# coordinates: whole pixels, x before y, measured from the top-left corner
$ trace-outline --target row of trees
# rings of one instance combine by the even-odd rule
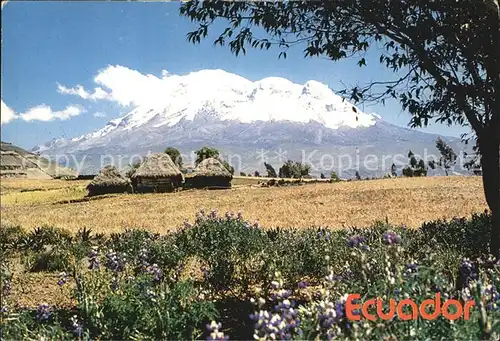
[[[204,160],[208,158],[214,158],[219,160],[224,166],[227,169],[234,175],[234,168],[226,161],[221,158],[219,150],[209,147],[205,146],[195,151],[196,158],[195,161],[195,167]],[[164,153],[168,154],[174,163],[181,169],[183,168],[183,161],[182,156],[180,152],[177,148],[171,147],[167,147],[164,151]],[[138,162],[129,165],[130,169],[128,173],[132,174],[135,169],[140,166],[140,162]]]
[[[454,151],[451,146],[447,145],[445,141],[438,137],[436,141],[436,147],[441,155],[438,161],[432,160],[428,161],[428,166],[432,169],[436,169],[437,166],[441,167],[444,171],[446,176],[449,176],[449,171],[456,162],[458,157]],[[417,159],[413,152],[410,150],[408,154],[409,161],[409,165],[404,168],[402,172],[403,176],[411,177],[418,176],[427,176],[428,168],[423,159]],[[396,177],[396,166],[393,164],[391,168],[391,175]]]
[[[277,172],[271,164],[263,162],[267,173],[266,176],[272,178],[302,178],[310,176],[311,166],[297,161],[288,160],[281,166]],[[436,147],[439,151],[441,155],[438,161],[432,160],[428,162],[429,167],[434,169],[438,166],[443,168],[447,176],[450,168],[457,162],[457,155],[454,151],[445,141],[438,137],[436,141]],[[410,150],[408,154],[409,164],[402,171],[402,175],[407,177],[422,176],[427,176],[428,169],[423,159],[417,159],[414,153]],[[221,159],[219,150],[215,148],[205,146],[195,151],[196,158],[195,165],[197,165],[205,159],[210,158],[214,158],[219,159],[230,172],[234,175],[234,167],[230,165],[227,161]],[[183,162],[180,151],[176,148],[172,147],[167,147],[165,151],[179,168],[182,168]],[[397,168],[394,163],[391,167],[391,176],[397,177]],[[335,171],[330,174],[330,179],[334,181],[340,180]],[[260,177],[260,172],[255,171],[253,176]],[[321,173],[320,178],[325,179],[327,178],[324,173]],[[359,172],[356,172],[356,179],[361,179]],[[242,171],[239,175],[246,175]]]
[[[226,161],[221,158],[219,150],[215,148],[205,146],[195,151],[196,158],[195,161],[195,167],[204,160],[208,158],[214,158],[219,160],[224,166],[227,169],[234,175],[234,168]],[[179,168],[183,168],[183,162],[181,154],[179,150],[173,147],[167,147],[164,152],[170,156],[170,157]]]

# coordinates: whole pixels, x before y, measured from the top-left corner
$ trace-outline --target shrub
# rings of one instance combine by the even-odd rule
[[[35,272],[44,271],[69,271],[73,265],[80,262],[86,255],[90,249],[91,245],[102,243],[104,238],[102,234],[93,236],[91,229],[80,229],[73,237],[68,231],[50,226],[42,226],[27,234],[22,234],[19,238],[17,244],[17,248],[22,251],[21,256],[22,263],[31,271]]]
[[[332,171],[331,176],[331,181],[334,182],[339,182],[340,180],[340,179],[335,171]]]
[[[19,226],[15,226],[5,225],[2,224],[0,227],[0,243],[3,251],[11,250],[15,250],[26,236],[26,232]]]
[[[404,176],[408,177],[421,176],[427,176],[427,174],[428,170],[423,159],[421,159],[417,160],[417,159],[412,151],[410,150],[408,154],[409,161],[409,165],[404,168],[402,172]]]
[[[25,250],[31,250],[37,252],[44,250],[47,247],[51,246],[64,244],[71,243],[72,239],[72,235],[67,231],[63,229],[58,228],[51,226],[45,225],[34,229],[23,238],[20,242],[20,247]]]
[[[80,279],[80,284],[77,290],[78,308],[81,313],[83,325],[87,333],[94,338],[122,340],[138,338],[145,339],[195,339],[200,337],[202,333],[202,327],[206,322],[216,318],[218,314],[212,302],[199,299],[197,291],[191,282],[181,282],[170,284],[159,282],[147,274],[125,279],[93,273]]]
[[[224,216],[218,216],[216,210],[209,213],[202,211],[197,216],[196,222],[192,225],[188,224],[180,231],[176,233],[175,244],[187,251],[188,256],[197,256],[210,267],[203,270],[208,284],[217,290],[224,291],[239,286],[245,288],[259,280],[263,270],[261,266],[263,253],[268,244],[266,233],[259,228],[257,224],[251,225],[248,221],[244,221],[241,215],[235,215],[228,213]]]
[[[405,167],[404,167],[402,171],[402,175],[406,177],[413,177],[415,174],[414,170],[412,170],[414,169],[408,166],[407,166]]]
[[[13,315],[9,319],[2,321],[2,339],[57,339],[61,340],[78,339],[114,339],[118,340],[131,339],[199,339],[202,334],[202,328],[207,322],[216,318],[218,314],[212,302],[201,299],[199,290],[189,281],[168,283],[160,276],[149,268],[137,276],[128,276],[126,268],[120,272],[108,267],[75,274],[75,281],[77,285],[75,289],[76,309],[72,311],[62,311],[46,304],[40,305],[36,311],[25,310]]]
[[[440,220],[424,223],[420,228],[426,240],[431,241],[435,241],[439,244],[448,246],[459,251],[464,256],[474,258],[486,255],[489,249],[490,233],[493,224],[491,215],[488,211],[481,214],[473,214],[470,219],[462,218],[455,218],[448,221]]]
[[[282,178],[300,178],[304,177],[308,175],[311,169],[310,165],[306,165],[296,161],[288,160],[279,170],[279,177]]]
[[[355,176],[356,180],[361,180],[361,177],[359,171],[356,171]]]

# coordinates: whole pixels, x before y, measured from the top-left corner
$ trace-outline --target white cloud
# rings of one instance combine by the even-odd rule
[[[1,125],[6,124],[17,118],[17,116],[15,112],[5,104],[3,100],[1,100],[0,117]]]
[[[87,92],[81,85],[77,85],[76,87],[72,88],[68,88],[60,84],[58,84],[58,92],[62,94],[76,95],[86,100],[90,99],[91,100],[100,100],[108,98],[109,94],[101,88],[99,87],[94,88],[94,92],[92,93]]]
[[[88,92],[80,84],[73,88],[68,88],[62,85],[58,85],[58,91],[63,94],[67,94],[76,95],[84,99],[96,100],[100,99],[104,99],[116,102],[123,106],[137,106],[146,105],[150,107],[163,104],[167,98],[167,93],[176,89],[172,88],[173,82],[164,81],[168,78],[170,80],[174,77],[180,77],[175,75],[169,74],[167,70],[162,70],[162,74],[161,78],[150,74],[143,74],[138,71],[130,69],[126,67],[118,65],[114,66],[111,65],[99,71],[95,77],[94,82],[101,87],[95,88],[93,93]]]
[[[86,111],[79,106],[71,105],[60,111],[53,111],[51,107],[44,104],[30,108],[26,112],[17,114],[2,101],[1,102],[1,123],[2,125],[10,122],[15,119],[21,119],[28,122],[33,121],[41,121],[45,122],[52,121],[56,119],[62,120],[66,120],[72,117],[77,116]]]
[[[93,117],[99,118],[103,118],[107,116],[105,113],[99,112],[95,112],[94,114],[93,112]]]
[[[51,107],[44,104],[38,106],[31,108],[27,111],[19,115],[20,118],[27,122],[34,121],[41,121],[45,122],[52,121],[56,119],[62,120],[66,120],[72,117],[77,116],[86,111],[78,106],[71,105],[60,111],[53,111]]]

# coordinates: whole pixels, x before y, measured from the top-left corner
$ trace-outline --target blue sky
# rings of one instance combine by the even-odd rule
[[[8,109],[2,104],[2,140],[12,142],[26,148],[60,137],[74,137],[101,128],[106,122],[131,110],[131,108],[117,102],[100,100],[94,101],[60,93],[58,85],[64,85],[68,89],[80,85],[90,93],[98,86],[93,78],[109,65],[119,65],[144,74],[151,74],[161,77],[162,69],[174,74],[184,74],[203,69],[223,69],[254,81],[271,76],[285,77],[296,83],[302,84],[311,79],[323,82],[335,90],[343,89],[343,84],[393,78],[390,73],[377,63],[368,63],[368,67],[359,68],[354,59],[335,62],[319,58],[304,58],[300,46],[291,50],[286,60],[277,60],[278,50],[263,51],[251,50],[244,56],[234,57],[227,48],[213,47],[213,39],[204,41],[199,45],[193,45],[187,42],[186,33],[196,27],[187,18],[178,16],[179,3],[81,2],[9,2],[2,10],[2,102],[18,116],[25,119],[14,119],[5,124]],[[379,105],[364,108],[366,112],[375,112],[391,123],[406,126],[410,116],[402,111],[397,102],[387,102],[385,106]],[[449,127],[439,124],[433,124],[423,131],[455,136],[469,129],[461,127]],[[377,57],[377,51],[370,51],[369,56]]]

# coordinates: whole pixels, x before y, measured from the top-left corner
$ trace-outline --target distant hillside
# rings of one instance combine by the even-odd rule
[[[2,178],[9,177],[14,177],[38,179],[65,178],[73,178],[77,176],[76,172],[70,168],[62,167],[57,164],[35,154],[27,151],[10,143],[1,141],[0,144],[0,175]]]

